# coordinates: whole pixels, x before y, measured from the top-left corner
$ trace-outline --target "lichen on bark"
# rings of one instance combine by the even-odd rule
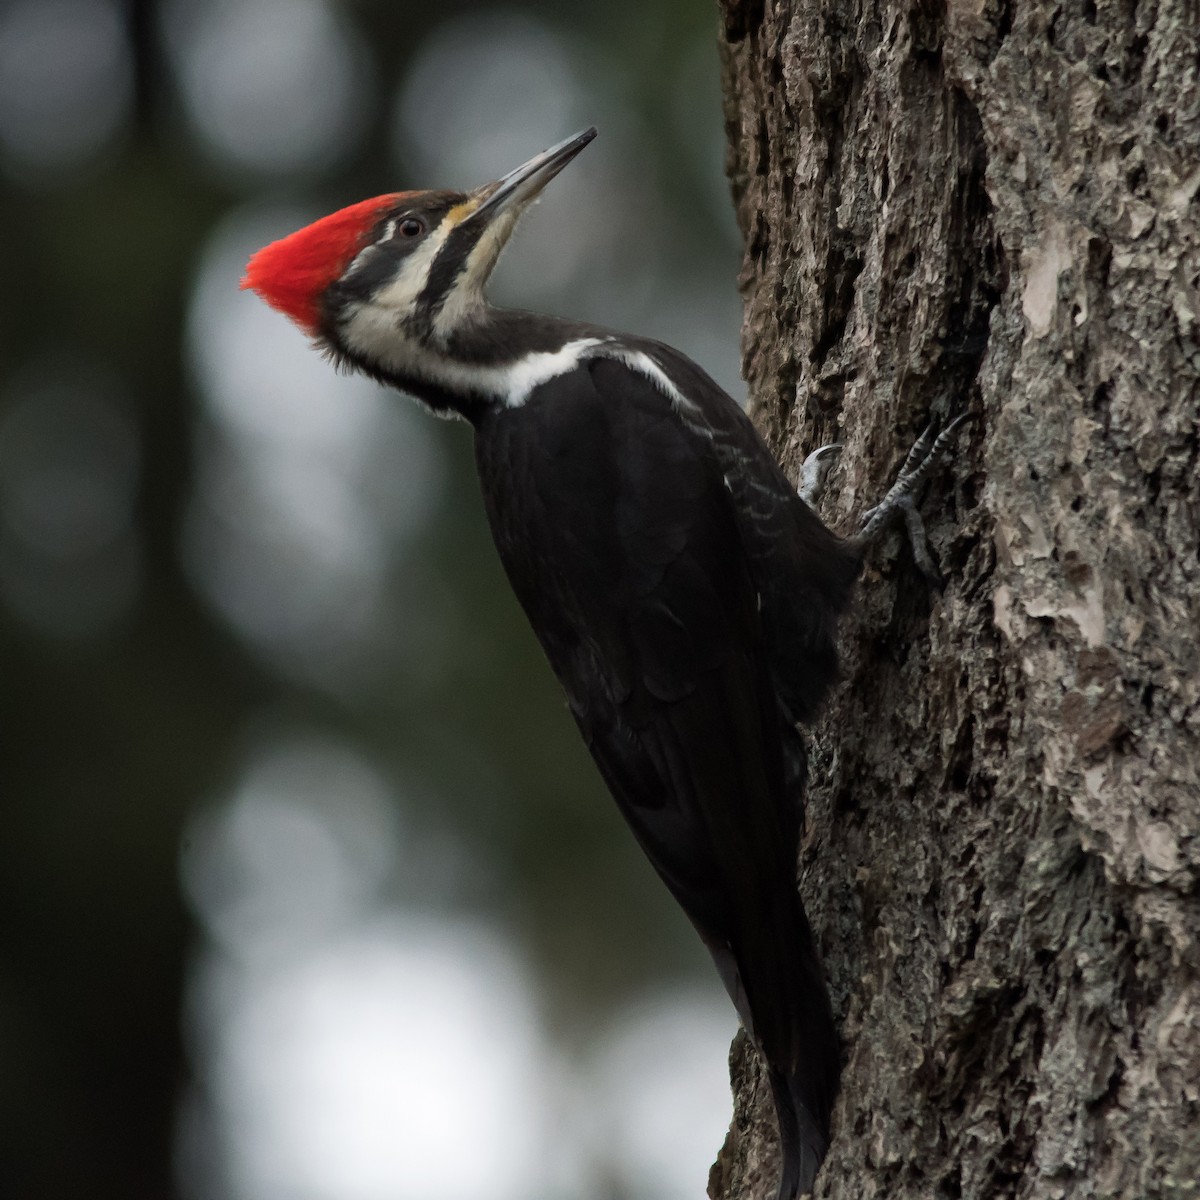
[[[847,1059],[832,1148],[816,1190],[827,1197],[1200,1197],[1200,312],[1200,100],[1197,4],[1125,0],[902,2],[724,0],[721,11],[730,177],[744,240],[744,364],[756,418],[789,469],[823,441],[846,445],[825,518],[841,529],[878,496],[922,425],[970,409],[976,420],[923,507],[949,584],[930,594],[897,537],[872,556],[842,635],[845,680],[811,736],[813,749],[800,883],[824,956]],[[735,1120],[709,1187],[714,1200],[773,1196],[772,1118],[751,1047],[734,1043]]]

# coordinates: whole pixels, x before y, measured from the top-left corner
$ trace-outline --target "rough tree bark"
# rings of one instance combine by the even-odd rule
[[[923,506],[949,585],[930,595],[896,537],[873,557],[842,635],[846,678],[813,736],[807,836],[800,853],[800,882],[824,955],[847,1059],[832,1146],[816,1191],[826,1197],[1191,1197],[1200,1195],[1200,309],[1200,10],[1188,0],[722,0],[730,175],[746,245],[744,363],[757,418],[790,469],[815,445],[839,439],[847,445],[825,514],[839,528],[878,495],[922,425],[968,408],[978,415]],[[753,1052],[734,1043],[735,1121],[709,1184],[714,1200],[773,1196],[773,1120]]]

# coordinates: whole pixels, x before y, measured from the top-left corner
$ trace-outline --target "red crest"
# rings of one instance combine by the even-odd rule
[[[341,275],[349,263],[362,247],[366,236],[382,212],[396,203],[399,194],[387,194],[345,207],[259,250],[249,261],[240,287],[256,292],[266,303],[286,315],[309,334],[318,334],[320,320],[319,299],[324,290]]]

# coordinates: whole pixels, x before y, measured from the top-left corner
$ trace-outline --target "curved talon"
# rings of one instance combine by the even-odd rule
[[[881,501],[862,515],[859,532],[850,539],[851,544],[864,550],[896,517],[903,517],[917,567],[925,577],[939,587],[942,581],[929,547],[922,519],[915,503],[914,494],[945,455],[955,432],[970,418],[972,414],[963,414],[952,420],[935,438],[932,423],[923,431],[910,450],[892,486]]]
[[[799,484],[797,491],[802,500],[812,508],[818,503],[824,491],[829,472],[843,448],[842,443],[831,443],[819,447],[808,455],[802,464]]]
[[[934,439],[933,433],[934,427],[932,422],[927,425],[909,451],[899,473],[902,476],[914,470],[917,466],[928,454]]]

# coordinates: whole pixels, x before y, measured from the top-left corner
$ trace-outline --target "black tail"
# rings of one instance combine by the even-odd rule
[[[839,1085],[840,1065],[839,1040],[813,935],[796,891],[786,890],[776,897],[775,927],[786,932],[789,953],[780,952],[772,959],[761,955],[743,960],[747,995],[757,1042],[768,1071],[778,1122],[782,1160],[778,1200],[790,1200],[809,1191],[829,1145],[831,1116]]]
[[[829,1145],[828,1117],[823,1118],[812,1110],[811,1086],[807,1086],[802,1078],[795,1076],[789,1077],[771,1068],[769,1074],[779,1130],[781,1153],[781,1167],[777,1200],[794,1200],[798,1196],[810,1191]]]
[[[781,1154],[780,1184],[776,1200],[794,1200],[810,1190],[829,1146],[831,1113],[838,1091],[840,1071],[839,1040],[811,931],[796,893],[783,893],[778,899],[777,910],[784,909],[789,919],[781,923],[788,932],[790,953],[745,960],[742,967],[728,948],[708,943],[719,973],[767,1072],[776,1112]],[[752,977],[745,968],[758,967]]]

